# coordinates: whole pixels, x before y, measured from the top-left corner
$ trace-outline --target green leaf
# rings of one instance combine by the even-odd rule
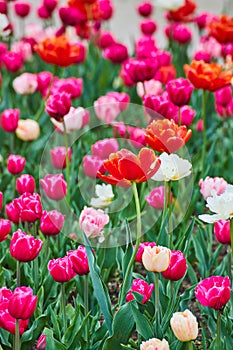
[[[63,344],[55,339],[54,339],[52,330],[47,328],[46,327],[42,333],[46,335],[46,349],[53,350],[69,350]]]
[[[133,315],[133,317],[136,323],[136,329],[139,334],[146,340],[154,337],[155,335],[151,324],[148,318],[138,310],[137,305],[135,301],[133,301],[129,303],[131,307]]]
[[[41,315],[41,316],[34,320],[34,321],[30,329],[23,333],[22,337],[21,338],[21,350],[28,350],[36,341],[42,333],[43,330],[48,318],[46,315]]]

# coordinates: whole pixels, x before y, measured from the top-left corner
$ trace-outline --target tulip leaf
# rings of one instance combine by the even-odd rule
[[[96,262],[96,259],[94,255],[88,239],[85,234],[83,234],[85,243],[89,266],[91,279],[92,280],[94,292],[99,304],[101,311],[103,314],[108,330],[110,335],[112,335],[112,316],[110,299],[107,288],[106,287],[102,281],[99,268]]]
[[[133,315],[133,317],[136,323],[136,329],[139,334],[146,340],[154,337],[155,335],[154,331],[148,318],[138,310],[137,305],[135,301],[133,301],[128,304],[130,304]]]
[[[46,339],[46,349],[53,350],[67,350],[67,348],[60,342],[55,339],[54,339],[52,330],[47,328],[45,328],[43,332],[44,335],[45,333]]]
[[[113,335],[106,340],[104,344],[103,350],[122,350],[121,344],[126,344],[128,341],[132,333],[135,324],[131,309],[130,303],[126,303],[118,310],[114,317],[113,324]]]
[[[22,337],[21,338],[21,350],[27,350],[34,344],[41,334],[47,321],[47,315],[41,315],[41,316],[35,319],[30,329],[23,333]]]

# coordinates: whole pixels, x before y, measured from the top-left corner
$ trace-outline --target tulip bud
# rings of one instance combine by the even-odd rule
[[[37,296],[33,295],[33,292],[31,288],[27,287],[19,287],[14,290],[14,291],[12,295],[9,300],[9,307],[8,305],[10,315],[15,318],[18,319],[26,320],[30,318],[33,314],[36,308],[37,302]]]
[[[8,51],[1,55],[1,60],[4,65],[8,71],[15,73],[16,73],[22,68],[23,64],[23,57],[21,53],[14,52],[10,51]]]
[[[147,246],[144,250],[142,257],[142,261],[144,266],[148,271],[155,272],[161,272],[165,271],[168,267],[170,262],[171,257],[171,253],[170,249],[167,248],[162,246],[157,246],[153,247]]]
[[[14,8],[16,15],[17,15],[22,18],[26,17],[26,15],[27,17],[30,11],[31,7],[31,5],[29,3],[25,2],[17,2],[14,4]]]
[[[112,45],[105,48],[103,54],[104,58],[108,59],[109,60],[113,63],[115,64],[119,64],[126,60],[128,57],[128,50],[126,46],[120,43],[115,42]]]
[[[20,110],[18,109],[5,109],[1,115],[0,123],[3,130],[10,133],[15,131],[17,129],[18,123],[20,116]]]
[[[68,256],[66,256],[61,258],[50,260],[48,264],[48,268],[49,272],[54,280],[57,282],[62,282],[60,283],[66,282],[73,278],[76,274],[73,269],[72,266],[71,261],[70,261]]]
[[[7,168],[9,172],[13,175],[15,175],[21,173],[24,169],[26,161],[26,159],[25,158],[20,156],[21,155],[13,155],[13,154],[9,156],[7,162]]]
[[[40,133],[40,128],[38,123],[34,120],[30,119],[25,119],[27,120],[19,120],[17,129],[16,130],[16,134],[18,138],[24,141],[31,141],[35,140],[39,137]]]
[[[184,255],[181,251],[172,250],[171,253],[171,259],[168,268],[164,271],[162,273],[163,277],[170,280],[176,281],[180,279],[185,275],[187,268],[186,259]]]
[[[155,22],[156,21],[150,20],[146,20],[140,23],[140,28],[141,30],[144,35],[153,35],[156,30],[157,30],[157,26]]]
[[[42,248],[43,244],[43,242],[39,239],[37,239],[30,235],[28,235],[24,232],[19,229],[17,231],[13,233],[12,238],[10,244],[10,253],[12,257],[19,261],[24,262],[28,262],[34,260],[38,255]]]
[[[4,219],[0,219],[0,242],[1,242],[7,239],[9,234],[10,234],[11,230],[11,222],[8,220]]]
[[[62,169],[66,168],[66,147],[58,146],[50,150],[50,154],[52,166],[56,169]],[[68,156],[69,162],[71,159],[72,151],[70,147],[68,149]]]
[[[46,335],[44,334],[42,334],[39,338],[36,345],[36,350],[45,350],[46,348]]]
[[[68,252],[68,256],[72,264],[72,267],[75,273],[81,276],[89,273],[89,268],[87,255],[85,247],[80,245],[77,249],[77,250],[70,251]]]
[[[222,220],[221,220],[214,223],[214,232],[215,236],[220,243],[225,244],[231,244],[230,229],[230,221]]]
[[[165,189],[164,191],[164,186],[160,186],[155,188],[150,192],[149,196],[146,196],[145,198],[149,205],[158,210],[163,210],[164,206],[164,195]],[[170,203],[172,203],[173,197],[171,192],[170,197]]]
[[[62,122],[65,115],[68,114],[69,111],[71,106],[71,102],[70,95],[66,93],[63,92],[63,93],[51,95],[47,101],[46,106],[46,111],[49,115],[50,117],[55,119],[60,122]]]
[[[57,200],[61,200],[66,196],[67,188],[67,184],[64,178],[63,174],[48,174],[44,177],[45,178],[40,180],[40,183],[45,193],[50,199]]]
[[[151,15],[153,11],[153,6],[151,2],[144,2],[140,4],[137,8],[138,13],[143,17],[147,17]]]
[[[203,119],[202,121],[201,119],[197,121],[196,125],[196,129],[198,132],[202,132],[203,130]]]
[[[156,338],[152,338],[146,341],[143,341],[140,346],[140,350],[169,350],[170,348],[168,343],[164,338],[162,341]]]
[[[177,339],[183,342],[186,342],[191,341],[196,339],[198,335],[198,325],[196,317],[187,309],[183,312],[178,312],[174,313],[170,321],[171,327]]]
[[[48,212],[46,211],[43,212],[40,223],[40,228],[41,232],[45,235],[55,235],[59,234],[62,229],[64,223],[65,217],[64,215],[63,215],[59,212],[55,210],[53,210]]]
[[[156,246],[156,243],[154,242],[144,242],[140,243],[138,250],[135,257],[135,261],[140,262],[138,263],[142,263],[142,256],[144,252],[145,247],[149,246],[152,247]]]
[[[16,181],[16,188],[17,192],[21,195],[26,192],[31,194],[34,193],[36,187],[34,177],[28,174],[24,174],[17,178]]]
[[[142,295],[143,297],[143,299],[141,303],[144,304],[149,300],[152,294],[154,288],[154,284],[149,284],[143,280],[139,278],[133,280],[132,286],[130,290],[127,294],[126,297],[126,301],[128,302],[134,300],[135,298],[132,292],[136,292]]]
[[[3,194],[0,190],[0,212],[2,210],[3,204]]]

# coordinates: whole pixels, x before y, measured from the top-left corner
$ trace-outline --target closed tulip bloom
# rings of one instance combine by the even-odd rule
[[[192,39],[192,31],[186,26],[182,24],[176,24],[173,29],[172,38],[173,40],[181,45],[184,45],[189,43]]]
[[[69,77],[69,78],[58,79],[56,78],[54,79],[51,91],[51,94],[55,95],[56,94],[60,94],[64,92],[65,93],[69,95],[71,99],[77,98],[81,96],[82,92],[83,82],[82,78]]]
[[[40,129],[39,124],[34,120],[30,119],[26,119],[24,120],[19,120],[17,129],[16,130],[16,136],[20,139],[24,141],[32,141],[38,139],[38,138],[40,134]]]
[[[66,256],[61,258],[50,260],[48,264],[48,268],[49,272],[53,279],[57,282],[63,283],[68,281],[73,278],[76,274],[73,269],[71,261],[70,261],[68,256]]]
[[[43,95],[41,96],[46,97],[48,92],[49,85],[50,85],[53,78],[53,76],[51,72],[46,71],[42,71],[37,74],[37,91],[38,91]]]
[[[71,107],[68,114],[65,115],[62,123],[52,118],[51,120],[55,127],[57,127],[60,132],[64,133],[64,124],[65,122],[66,131],[67,133],[71,133],[85,127],[89,123],[90,119],[90,115],[89,111],[84,109],[85,108],[79,107],[77,108]]]
[[[128,50],[126,46],[120,43],[114,42],[112,45],[105,48],[103,54],[104,58],[108,59],[109,60],[113,63],[115,64],[119,64],[125,61],[128,57]]]
[[[102,173],[106,172],[103,164],[103,159],[102,159],[97,156],[90,155],[86,155],[83,159],[83,168],[86,175],[92,178],[96,178],[97,176],[98,171]]]
[[[0,190],[0,212],[2,210],[3,204],[3,194]]]
[[[43,5],[46,7],[49,12],[53,12],[57,6],[58,2],[57,0],[43,0]]]
[[[212,178],[212,177],[207,176],[204,180],[202,178],[199,182],[200,190],[200,192],[206,201],[207,198],[212,196],[212,192],[213,190],[216,191],[216,194],[219,195],[223,194],[226,189],[227,185],[227,183],[223,178],[217,177]]]
[[[128,302],[134,300],[135,298],[132,292],[136,292],[142,295],[143,297],[143,299],[141,303],[144,304],[149,300],[152,294],[154,288],[154,284],[149,284],[143,280],[139,278],[133,280],[131,288],[128,292],[126,296],[126,301]]]
[[[14,5],[14,9],[16,14],[20,17],[24,18],[24,17],[28,16],[29,12],[30,12],[31,6],[29,3],[25,2],[16,2]]]
[[[165,189],[164,191],[164,186],[160,186],[155,188],[150,192],[149,196],[146,196],[145,198],[148,204],[154,208],[158,210],[163,210],[164,206],[164,195]],[[170,203],[172,203],[173,197],[171,192],[170,197]]]
[[[17,178],[16,181],[16,188],[17,192],[21,195],[26,192],[31,194],[34,193],[36,185],[35,182],[34,177],[28,174],[24,174]]]
[[[142,262],[146,270],[153,272],[161,272],[165,271],[168,267],[170,262],[171,257],[171,253],[170,249],[167,248],[162,246],[157,246],[153,247],[147,246],[144,250],[142,257]]]
[[[191,125],[196,114],[196,111],[189,106],[185,105],[180,107],[180,124],[185,126],[187,127]],[[177,111],[174,115],[172,119],[177,123],[178,123],[179,116],[178,115],[178,109]]]
[[[169,97],[174,104],[178,106],[182,106],[188,104],[190,100],[194,87],[187,79],[181,78],[177,78],[179,79],[172,80],[167,84],[166,88]]]
[[[187,309],[183,312],[175,312],[172,317],[170,321],[171,327],[177,339],[183,342],[186,342],[191,341],[196,339],[198,335],[198,323],[196,317]]]
[[[232,99],[232,90],[230,86],[226,86],[228,87],[225,87],[216,91],[215,94],[215,98],[216,104],[221,105],[221,106],[225,107],[229,104]]]
[[[169,114],[171,109],[174,110],[174,106],[170,100],[169,99],[167,94],[163,94],[159,96],[155,95],[154,95],[147,94],[143,95],[143,104],[146,108],[147,113],[152,117],[160,115],[168,119]]]
[[[45,193],[50,199],[57,200],[61,200],[66,196],[67,186],[66,182],[64,178],[63,174],[48,174],[44,177],[45,178],[40,180],[40,183]]]
[[[129,58],[124,64],[124,69],[134,83],[143,82],[149,80],[150,80],[155,77],[156,72],[159,67],[158,59],[154,58],[146,58],[142,59],[134,58]]]
[[[82,12],[77,9],[73,7],[60,7],[59,10],[59,16],[61,20],[65,26],[75,26],[82,23],[83,20],[85,20],[85,16],[83,16]]]
[[[33,94],[37,89],[38,84],[37,80],[37,76],[36,74],[28,73],[24,73],[14,79],[12,84],[14,89],[17,94],[24,95]]]
[[[105,138],[107,139],[100,140],[91,146],[91,150],[93,155],[98,157],[102,159],[107,159],[111,153],[114,153],[118,151],[119,147],[117,140],[113,138]]]
[[[9,234],[10,234],[11,230],[11,222],[8,220],[4,219],[0,219],[0,242],[1,242],[7,239]]]
[[[107,96],[102,96],[97,99],[94,103],[94,109],[96,114],[99,119],[107,123],[108,124],[112,123],[120,113],[121,111],[119,104],[114,97],[105,95]]]
[[[229,277],[215,276],[211,276],[211,277],[204,279],[200,282],[198,284],[196,288],[195,289],[195,295],[198,301],[204,306],[206,306],[212,308],[216,310],[220,310],[223,309],[227,302],[229,301],[231,293],[231,285]]]
[[[85,247],[80,245],[76,250],[72,250],[68,252],[68,256],[72,264],[72,267],[76,274],[81,275],[79,276],[85,275],[89,273],[89,267],[87,255]]]
[[[116,153],[112,153],[109,157],[109,160],[104,160],[104,165],[105,169],[109,172],[109,175],[102,174],[98,171],[98,176],[104,181],[113,185],[125,187],[131,187],[133,180],[137,183],[145,182],[153,176],[158,170],[160,166],[160,162],[159,158],[155,155],[153,151],[147,148],[142,148],[137,156],[127,149],[122,149]]]
[[[20,116],[20,110],[18,109],[7,109],[2,112],[0,120],[0,124],[3,130],[10,133],[15,131],[17,129],[18,123]]]
[[[36,345],[36,350],[45,350],[46,348],[46,335],[44,334],[42,334],[39,338]]]
[[[152,338],[146,341],[143,341],[140,346],[140,350],[169,350],[170,348],[168,343],[165,339],[161,340],[160,340],[156,338]]]
[[[62,122],[65,115],[68,114],[69,111],[71,106],[71,102],[70,95],[66,93],[60,93],[62,94],[57,94],[51,95],[47,101],[46,106],[46,111],[49,115],[50,117],[55,119],[60,122]]]
[[[137,6],[137,12],[143,17],[148,17],[152,14],[153,10],[153,6],[151,2],[150,2],[147,1],[143,2]]]
[[[10,252],[11,256],[15,258],[17,260],[23,262],[28,262],[33,260],[37,257],[41,250],[43,245],[43,242],[39,239],[37,239],[30,235],[28,235],[24,232],[19,229],[17,231],[13,233],[12,238],[10,244]]]
[[[48,211],[43,211],[43,212],[40,223],[40,228],[41,232],[45,235],[55,235],[59,234],[62,229],[64,223],[65,217],[66,216],[60,213],[60,212],[56,210],[54,210],[47,212]]]
[[[62,169],[66,168],[66,147],[60,146],[58,146],[50,150],[50,154],[52,166],[56,169]],[[68,149],[68,156],[69,162],[71,159],[72,151],[70,147]]]
[[[9,172],[13,175],[15,175],[21,173],[24,169],[26,161],[26,159],[25,158],[20,156],[21,155],[15,155],[13,154],[9,156],[7,162],[7,168]]]
[[[24,287],[19,287],[15,289],[13,293],[9,299],[9,307],[8,305],[10,315],[15,318],[18,319],[26,320],[30,318],[33,314],[36,308],[37,302],[37,296],[33,295],[33,292],[31,288],[22,286]]]
[[[156,30],[157,30],[157,26],[154,20],[146,20],[142,22],[141,21],[140,26],[141,32],[145,35],[153,35]]]
[[[225,244],[231,244],[230,229],[230,221],[224,220],[220,220],[214,223],[214,232],[215,236],[220,243]]]
[[[119,93],[120,92],[112,92],[114,91],[106,93],[108,94],[105,95],[108,96],[115,98],[116,102],[120,103],[119,104],[119,107],[121,111],[124,111],[128,106],[130,101],[130,97],[127,93],[123,92]]]
[[[146,128],[145,137],[148,145],[158,152],[165,152],[169,154],[175,152],[181,148],[191,137],[192,133],[191,129],[187,130],[186,126],[179,126],[172,120],[162,119],[164,120],[160,120],[154,121]]]
[[[23,66],[23,57],[21,53],[14,52],[10,51],[7,51],[9,52],[5,52],[2,56],[1,54],[1,61],[8,71],[15,73],[17,73]]]
[[[171,252],[171,259],[168,268],[164,271],[162,273],[163,277],[170,280],[175,281],[176,281],[182,278],[185,274],[187,270],[187,266],[186,259],[184,255],[181,251],[173,250]]]
[[[5,14],[6,16],[8,11],[7,6],[7,2],[5,0],[1,0],[0,3],[0,14]]]
[[[156,246],[156,243],[154,242],[143,242],[139,244],[139,247],[135,257],[135,261],[140,262],[138,263],[142,263],[142,256],[144,252],[145,247],[149,246],[152,247]]]
[[[107,31],[103,31],[105,30],[101,31],[100,35],[97,41],[97,46],[102,49],[106,49],[105,48],[110,46],[114,43],[116,42],[114,37],[112,33]]]
[[[79,224],[80,228],[84,231],[88,238],[92,238],[100,236],[100,239],[103,239],[103,230],[104,226],[108,224],[109,220],[109,216],[102,211],[104,210],[85,207],[84,208],[81,213],[79,219]]]

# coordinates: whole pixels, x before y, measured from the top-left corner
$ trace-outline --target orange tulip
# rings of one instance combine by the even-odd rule
[[[223,71],[221,65],[214,63],[206,63],[203,61],[192,61],[190,65],[186,64],[184,66],[184,70],[187,77],[196,88],[211,91],[215,91],[225,86],[230,85],[232,77],[232,72],[228,70]]]
[[[223,14],[220,18],[212,20],[209,24],[209,30],[210,36],[212,36],[220,43],[225,43],[232,42],[233,40],[233,18],[229,18],[228,16],[224,15]]]
[[[188,141],[192,134],[192,130],[185,128],[187,127],[183,125],[179,126],[172,120],[165,119],[161,120],[154,121],[146,128],[145,137],[147,144],[155,150],[159,152],[165,152],[169,154],[176,152],[178,150]]]
[[[34,46],[35,50],[45,62],[63,67],[67,67],[73,64],[81,61],[79,56],[84,56],[83,47],[81,44],[76,43],[74,44],[70,43],[65,35],[57,37],[51,37],[47,38],[39,44]]]

